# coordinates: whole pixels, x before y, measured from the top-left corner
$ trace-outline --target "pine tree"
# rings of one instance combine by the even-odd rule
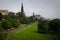
[[[23,5],[23,4],[22,2],[21,9],[21,13],[23,17],[25,17]]]
[[[22,2],[21,8],[21,12],[20,17],[21,15],[20,20],[20,22],[23,23],[27,22],[25,21],[26,19],[24,12],[23,4]]]
[[[21,13],[23,13],[24,12],[23,8],[23,4],[22,2],[21,9]]]

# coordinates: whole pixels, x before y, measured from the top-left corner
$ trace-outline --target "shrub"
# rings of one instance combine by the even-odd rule
[[[20,23],[19,20],[16,20],[12,19],[11,21],[12,27],[18,28],[16,27],[18,27]]]
[[[0,22],[0,40],[5,40],[6,36],[6,32],[4,32],[4,29],[2,27],[2,22]]]
[[[31,23],[31,20],[29,18],[25,18],[23,22],[25,23],[23,24],[27,24]]]
[[[29,18],[23,18],[25,19],[21,18],[20,21],[22,24],[27,24],[31,23],[31,19]]]
[[[0,22],[0,31],[3,31],[2,22]]]
[[[48,32],[48,27],[49,29],[48,25],[48,21],[46,20],[41,20],[40,22],[39,20],[38,28],[38,32]]]
[[[53,19],[55,20],[51,20],[49,23],[49,30],[50,30],[54,32],[60,32],[60,20],[58,19]]]
[[[7,20],[4,20],[2,23],[2,27],[5,29],[10,29],[12,26],[11,22]]]
[[[38,23],[38,32],[60,32],[60,20],[58,19],[54,19],[49,21],[47,20],[39,20]]]
[[[6,34],[7,36],[6,32],[2,31],[0,31],[0,40],[5,40],[6,38]]]

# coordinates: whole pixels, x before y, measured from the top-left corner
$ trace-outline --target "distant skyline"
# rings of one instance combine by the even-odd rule
[[[20,12],[21,10],[21,5],[23,1],[23,3],[24,11],[26,15],[26,16],[30,16],[33,15],[33,11],[35,14],[38,14],[42,16],[42,17],[49,18],[60,18],[60,0],[0,0],[0,9],[6,9],[13,12]]]

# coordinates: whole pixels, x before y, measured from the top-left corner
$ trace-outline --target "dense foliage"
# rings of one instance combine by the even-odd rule
[[[6,20],[5,19],[2,23],[2,27],[5,29],[10,29],[12,26],[10,21]]]
[[[48,27],[49,29],[48,25],[48,21],[46,20],[39,20],[38,23],[39,21],[38,26],[38,32],[48,32]]]
[[[60,19],[55,19],[51,20],[47,21],[49,20],[45,21],[47,20],[41,20],[41,18],[38,22],[38,32],[40,33],[44,33],[51,34],[55,37],[52,38],[55,40],[60,40]]]
[[[19,20],[14,19],[16,20],[12,19],[10,21],[12,25],[12,27],[16,28],[20,25]]]
[[[60,20],[58,19],[53,19],[55,20],[51,20],[49,23],[49,30],[50,30],[54,32],[60,32]]]
[[[6,36],[6,33],[2,27],[2,22],[0,22],[0,40],[5,40]]]
[[[44,32],[60,32],[60,20],[58,19],[54,19],[49,21],[47,20],[39,20],[38,23],[38,31],[41,32],[41,31]]]

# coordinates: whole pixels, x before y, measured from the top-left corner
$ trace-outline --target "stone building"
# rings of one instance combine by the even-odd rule
[[[0,10],[0,13],[2,13],[2,15],[8,15],[9,11],[7,10]]]
[[[35,15],[35,17],[38,21],[41,17],[40,15]]]

